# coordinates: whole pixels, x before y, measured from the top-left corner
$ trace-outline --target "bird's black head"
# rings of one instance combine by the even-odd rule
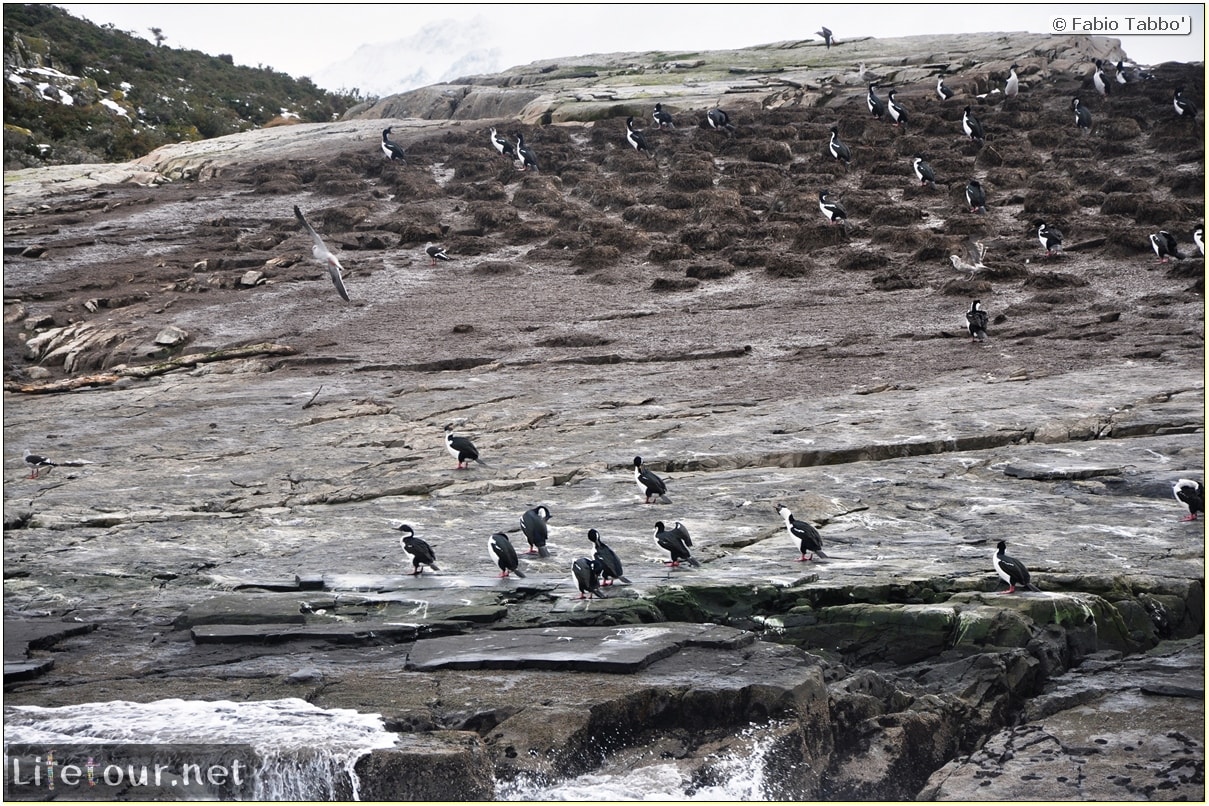
[[[636,467],[641,467],[643,463],[641,456],[635,456],[632,464]]]
[[[396,528],[407,536],[414,535],[414,531],[410,525],[406,524],[402,524]]]
[[[1044,228],[1047,224],[1042,220],[1038,219],[1033,222],[1033,226],[1039,229]]]
[[[997,547],[998,551],[1001,553],[1006,550],[1006,541],[999,541]]]
[[[968,181],[968,186],[976,188],[980,187],[980,183],[977,179],[972,179]]]
[[[588,538],[590,541],[595,543],[599,540],[600,536],[597,530],[593,528],[588,530]]]
[[[655,524],[655,529],[657,532],[665,530],[665,524],[661,521],[657,521]]]
[[[980,308],[981,304],[979,300],[974,300],[971,305],[972,310],[977,310]]]

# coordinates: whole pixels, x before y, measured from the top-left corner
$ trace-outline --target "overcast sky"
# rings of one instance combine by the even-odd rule
[[[889,5],[846,3],[829,6],[820,4],[570,3],[543,5],[506,3],[486,4],[232,4],[58,4],[74,15],[150,38],[149,27],[161,27],[168,46],[232,55],[237,64],[268,66],[295,77],[314,76],[333,63],[346,59],[362,44],[383,44],[407,38],[426,24],[439,20],[480,18],[488,22],[499,39],[483,45],[500,49],[506,67],[563,56],[624,51],[728,49],[786,40],[811,38],[825,24],[840,41],[846,36],[884,37],[936,33],[1009,31],[1052,32],[1053,17],[1155,14],[1187,15],[1192,21],[1191,36],[1150,36],[1111,34],[1120,38],[1125,52],[1137,63],[1154,64],[1164,61],[1203,61],[1205,44],[1203,4],[915,4]]]

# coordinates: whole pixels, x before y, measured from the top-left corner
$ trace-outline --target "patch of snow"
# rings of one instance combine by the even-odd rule
[[[121,105],[110,99],[101,99],[99,103],[119,115],[129,119],[129,114]]]
[[[50,78],[54,78],[72,81],[78,81],[80,77],[65,74],[50,68],[36,67],[30,68],[22,68],[23,72],[29,73]]]
[[[121,81],[118,87],[124,92],[129,92],[133,87],[133,85],[126,81]]]

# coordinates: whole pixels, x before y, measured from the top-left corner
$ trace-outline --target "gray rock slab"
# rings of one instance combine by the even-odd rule
[[[300,640],[315,640],[346,644],[361,643],[401,642],[413,639],[418,631],[418,626],[413,624],[399,624],[359,622],[353,623],[310,625],[272,625],[256,624],[244,625],[212,624],[192,627],[191,636],[197,644],[214,643],[258,643]]]
[[[98,624],[90,623],[5,619],[4,624],[4,633],[3,642],[5,662],[18,662],[27,660],[30,649],[45,649],[66,638],[88,633],[96,629]]]
[[[590,671],[614,673],[633,673],[688,646],[710,646],[732,649],[755,640],[751,633],[715,625],[666,623],[654,626],[554,628],[492,632],[417,641],[408,657],[406,668],[411,671],[432,671],[440,669],[532,669]]]

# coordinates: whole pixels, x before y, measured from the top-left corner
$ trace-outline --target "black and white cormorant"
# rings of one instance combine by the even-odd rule
[[[887,96],[887,109],[891,119],[897,127],[905,127],[908,121],[908,114],[904,107],[897,103],[895,98],[897,90],[890,90]]]
[[[1158,232],[1150,235],[1149,237],[1152,248],[1158,258],[1160,263],[1168,263],[1171,257],[1183,261],[1184,257],[1179,251],[1177,242],[1174,236],[1169,232],[1165,230],[1161,230]]]
[[[945,84],[943,75],[937,75],[936,93],[942,102],[945,101],[954,96],[954,91]]]
[[[982,124],[972,115],[971,108],[968,104],[963,110],[962,125],[964,133],[972,140],[983,142],[985,138],[984,132]]]
[[[839,204],[828,199],[829,191],[825,190],[819,192],[819,207],[821,212],[829,221],[833,225],[841,223],[845,221],[847,217],[846,212]]]
[[[1013,63],[1010,67],[1010,72],[1005,84],[1004,93],[1005,97],[1012,98],[1017,96],[1019,92],[1019,80],[1016,71],[1020,65]]]
[[[970,179],[967,184],[965,192],[967,203],[972,213],[981,213],[986,211],[986,199],[985,192],[978,180],[974,179]]]
[[[634,478],[639,489],[644,495],[644,502],[649,504],[654,499],[666,504],[672,503],[666,494],[667,490],[666,484],[663,479],[645,467],[640,456],[635,456],[633,463]]]
[[[1029,571],[1020,561],[1005,554],[1006,546],[1006,541],[999,541],[993,560],[994,567],[999,577],[1010,586],[1004,593],[1014,593],[1018,585],[1030,591],[1039,592],[1041,590],[1031,583]]]
[[[796,541],[801,555],[798,561],[804,562],[813,560],[816,554],[820,557],[827,558],[828,556],[822,549],[822,539],[818,531],[808,522],[795,519],[791,511],[781,504],[777,504],[775,508],[778,514],[784,518],[787,531],[791,537]]]
[[[504,532],[496,532],[488,540],[488,556],[500,569],[499,578],[506,578],[512,573],[521,578],[526,576],[519,568],[519,558],[509,539]]]
[[[1090,132],[1092,125],[1092,118],[1090,112],[1082,104],[1080,98],[1074,97],[1072,101],[1072,107],[1074,112],[1076,125],[1080,129],[1085,133]]]
[[[516,134],[517,141],[516,146],[517,158],[522,161],[521,171],[527,170],[531,167],[535,170],[539,170],[538,162],[534,151],[524,143],[524,139],[522,134]]]
[[[596,597],[605,598],[600,590],[602,565],[600,561],[586,557],[576,558],[572,565],[572,575],[580,592],[580,599]]]
[[[499,154],[506,156],[514,160],[516,159],[516,147],[503,136],[498,134],[496,129],[492,126],[490,133],[491,144]]]
[[[923,155],[916,155],[912,161],[913,170],[916,176],[920,181],[921,186],[934,185],[936,181],[934,171],[930,165],[925,160]]]
[[[851,163],[851,153],[849,148],[840,140],[837,127],[833,125],[830,129],[830,137],[828,145],[828,151],[833,158],[842,162],[847,166]]]
[[[403,148],[389,138],[391,132],[393,127],[388,127],[382,131],[382,137],[381,148],[385,156],[392,161],[405,161],[405,154]]]
[[[413,567],[412,575],[420,575],[425,564],[435,571],[440,570],[435,563],[435,553],[427,542],[414,536],[414,531],[410,525],[402,524],[396,528],[402,532],[400,540],[402,547],[407,554],[411,555]]]
[[[980,301],[974,300],[965,315],[967,324],[967,328],[972,340],[979,341],[984,341],[987,337],[988,314],[982,307]]]
[[[685,562],[694,567],[700,567],[700,563],[690,555],[689,549],[692,545],[691,537],[687,529],[681,522],[677,521],[671,529],[667,529],[662,521],[657,521],[655,525],[654,537],[659,546],[669,552],[671,560],[664,563],[673,567],[679,567],[681,562]]]
[[[522,531],[526,538],[530,548],[527,553],[537,553],[542,559],[549,556],[547,545],[548,536],[547,521],[552,517],[547,506],[539,505],[524,512],[520,519]]]
[[[654,121],[659,129],[668,128],[675,128],[674,121],[671,114],[664,110],[661,103],[656,103],[654,109],[652,116]]]
[[[824,41],[827,49],[829,50],[834,41],[832,31],[824,25],[820,31],[816,32],[817,36],[821,37]]]
[[[880,120],[886,115],[886,109],[885,105],[877,95],[875,91],[877,86],[876,83],[871,83],[868,88],[867,95],[867,105],[872,116]]]
[[[600,572],[603,586],[611,586],[615,580],[627,584],[631,584],[629,579],[624,576],[622,563],[612,548],[604,543],[597,530],[593,528],[588,530],[588,538],[595,546],[594,558],[600,562]]]
[[[1176,88],[1173,100],[1173,105],[1177,114],[1182,118],[1195,121],[1198,111],[1197,105],[1190,99],[1184,97],[1184,86]]]
[[[1172,487],[1174,498],[1188,507],[1190,513],[1181,520],[1184,521],[1193,521],[1198,519],[1198,513],[1204,513],[1204,488],[1201,483],[1190,479],[1180,478]]]
[[[1061,250],[1063,239],[1063,235],[1060,230],[1048,226],[1043,220],[1036,220],[1033,225],[1037,228],[1037,236],[1040,243],[1046,250],[1046,257],[1052,257],[1055,252]]]
[[[479,452],[469,438],[459,436],[455,436],[450,426],[445,426],[445,437],[447,450],[457,461],[457,470],[466,469],[470,460],[482,465],[487,466],[480,458]]]
[[[651,150],[642,131],[635,128],[633,117],[628,117],[626,123],[626,138],[628,143],[637,151],[651,154]]]

